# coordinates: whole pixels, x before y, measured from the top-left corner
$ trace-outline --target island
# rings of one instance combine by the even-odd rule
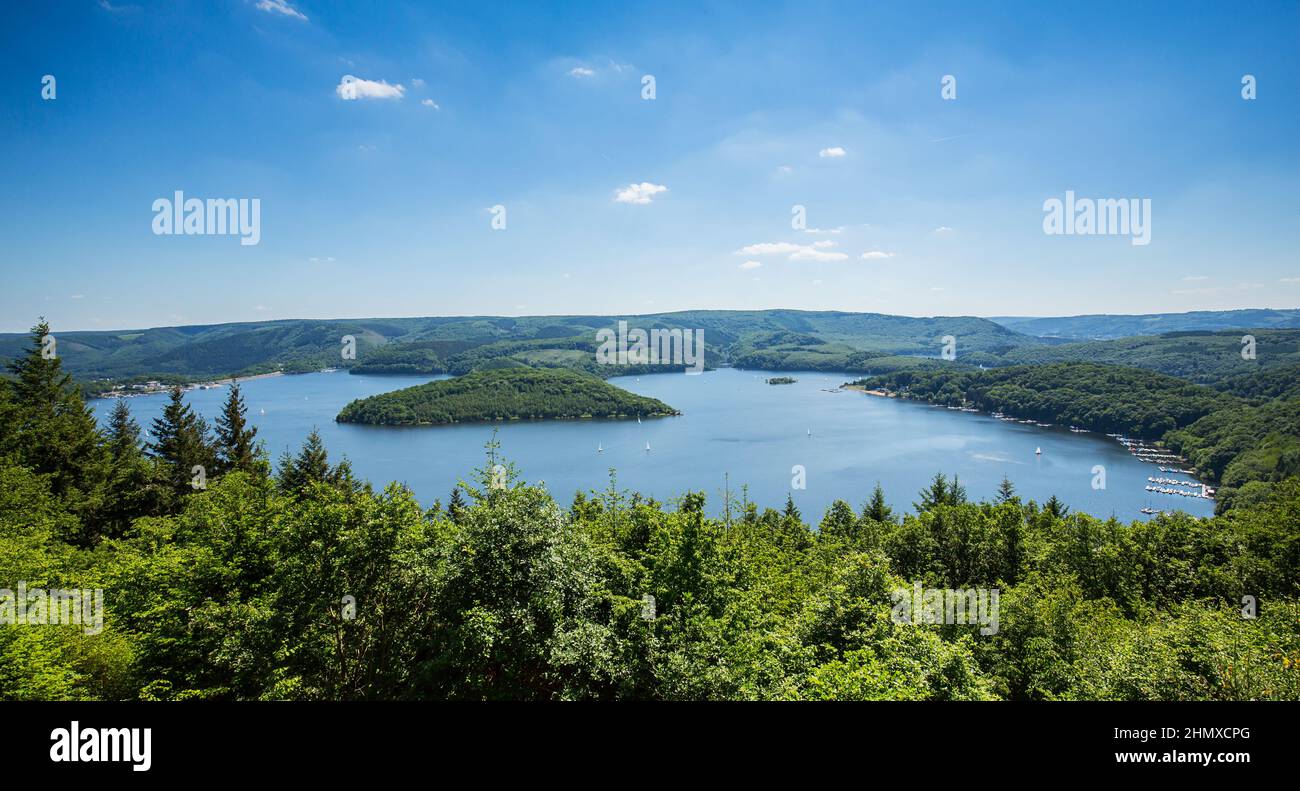
[[[354,401],[345,406],[336,418],[336,422],[393,426],[437,425],[456,423],[510,420],[583,419],[608,419],[673,416],[681,412],[658,400],[633,394],[592,375],[566,369],[507,368],[473,372],[456,378],[432,382]]]

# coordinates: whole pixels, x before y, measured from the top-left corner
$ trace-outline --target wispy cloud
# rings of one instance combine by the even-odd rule
[[[421,100],[421,104],[424,106],[430,107],[434,109],[440,109],[440,105],[433,100],[428,98],[426,98]]]
[[[376,81],[345,75],[336,88],[336,93],[341,99],[348,100],[371,99],[401,99],[405,93],[405,88],[400,84],[390,84],[385,81]]]
[[[615,201],[620,203],[641,204],[650,204],[656,195],[668,191],[667,186],[654,184],[649,182],[643,182],[639,184],[634,183],[615,191]]]
[[[287,0],[259,0],[256,4],[257,9],[270,13],[276,13],[303,21],[308,21],[308,17],[300,11],[292,6]]]
[[[1181,279],[1184,281],[1203,281],[1208,279],[1208,276],[1198,275],[1196,276],[1186,276]]]
[[[847,152],[843,147],[836,146],[821,149],[818,155],[822,158],[841,158],[846,156]]]
[[[738,266],[739,269],[746,270],[750,270],[762,267],[762,263],[755,260],[747,260]]]
[[[940,226],[934,229],[933,233],[938,234],[949,234],[954,232],[953,228],[946,226]]]
[[[586,78],[594,76],[595,72],[593,69],[582,66],[571,68],[568,74],[571,76],[577,78]]]
[[[751,255],[788,255],[790,261],[840,261],[849,258],[845,253],[827,250],[836,244],[829,240],[821,240],[809,245],[804,245],[788,242],[773,242],[748,245],[736,251],[736,254]]]
[[[863,252],[860,258],[864,260],[878,260],[892,258],[895,253],[876,250]]]
[[[126,14],[133,13],[139,10],[139,6],[133,5],[123,5],[115,6],[107,0],[98,0],[98,5],[105,10],[111,13],[118,14]]]
[[[1300,283],[1300,277],[1286,277],[1278,279],[1280,283]]]

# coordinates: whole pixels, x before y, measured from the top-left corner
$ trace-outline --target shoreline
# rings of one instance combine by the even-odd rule
[[[870,389],[860,386],[852,384],[843,384],[840,388],[879,397],[892,398],[900,398],[897,394],[888,391],[876,389]]]
[[[109,400],[121,397],[127,398],[165,394],[169,392],[174,385],[160,385],[156,387],[144,387],[140,389],[131,389],[135,386],[125,386],[121,389],[103,391],[89,396],[89,400]],[[282,371],[274,371],[241,377],[233,377],[197,382],[188,382],[179,386],[183,392],[223,386],[236,382],[244,382],[288,375]]]

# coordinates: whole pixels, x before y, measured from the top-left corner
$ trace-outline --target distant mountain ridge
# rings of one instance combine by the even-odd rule
[[[279,371],[300,373],[330,366],[377,373],[461,373],[485,367],[584,368],[590,372],[612,374],[611,365],[594,371],[596,330],[615,327],[620,319],[639,329],[703,329],[707,364],[866,371],[877,368],[875,360],[889,356],[940,357],[946,335],[958,338],[961,351],[1001,354],[1010,349],[1048,342],[972,316],[916,318],[883,314],[779,309],[751,311],[689,311],[640,315],[487,316],[320,320],[310,319],[204,325],[117,331],[52,331],[66,369],[83,382],[98,380],[193,380]],[[0,334],[0,360],[16,358],[31,341],[27,334]],[[345,335],[352,339],[355,357],[341,355]]]
[[[1106,340],[1139,335],[1157,335],[1170,332],[1189,331],[1213,331],[1237,329],[1283,329],[1300,328],[1300,308],[1294,309],[1247,309],[1220,311],[1196,311],[1183,313],[1127,314],[1090,314],[1060,317],[989,317],[989,320],[1020,333],[1046,338],[1063,338],[1081,340]]]

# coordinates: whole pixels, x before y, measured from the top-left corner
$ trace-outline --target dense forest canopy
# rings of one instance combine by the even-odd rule
[[[613,475],[606,490],[572,495],[526,484],[491,443],[482,468],[427,511],[398,483],[378,490],[332,459],[316,433],[273,465],[259,446],[236,385],[214,427],[206,424],[175,389],[147,444],[122,401],[102,433],[58,359],[41,356],[42,324],[0,386],[0,588],[103,589],[107,613],[97,634],[76,626],[0,625],[0,699],[262,699],[1229,700],[1300,700],[1300,478],[1286,476],[1210,520],[1179,513],[1130,523],[1073,512],[1058,500],[1023,501],[1008,480],[992,502],[970,502],[960,481],[938,473],[907,514],[892,512],[882,491],[846,493],[819,518],[728,498],[720,518],[708,518],[698,491],[665,503],[620,490]],[[997,624],[899,622],[897,591],[918,588],[999,591]],[[1228,410],[1265,408],[1206,388],[1154,378],[1146,396],[1169,396],[1186,419],[1209,404],[1191,428]],[[1041,386],[1110,386],[1118,398],[1143,372],[1108,373],[1100,365],[1041,370]],[[1251,443],[1225,420],[1205,430],[1216,441]],[[583,376],[575,373],[507,370],[491,376]]]
[[[339,422],[384,425],[432,425],[465,422],[528,419],[621,418],[678,415],[678,411],[658,400],[630,393],[593,376],[573,371],[520,368],[504,368],[473,372],[457,378],[432,382],[351,402],[337,416]]]

